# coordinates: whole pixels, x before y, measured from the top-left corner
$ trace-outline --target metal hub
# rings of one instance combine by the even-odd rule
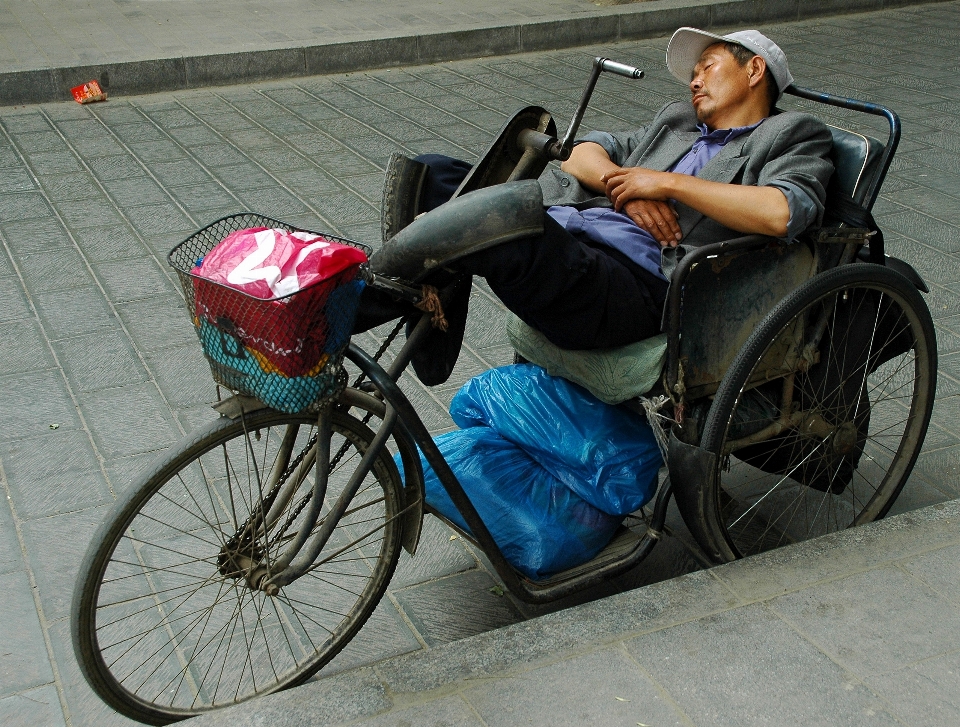
[[[850,421],[846,421],[836,428],[832,442],[833,449],[838,453],[845,455],[851,452],[855,448],[858,438],[858,433],[856,425]]]

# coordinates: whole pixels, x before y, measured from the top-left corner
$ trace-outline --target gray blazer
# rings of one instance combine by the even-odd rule
[[[796,186],[817,204],[817,225],[822,219],[827,184],[833,172],[831,160],[832,138],[826,126],[815,117],[804,113],[778,111],[753,130],[729,142],[696,176],[712,181],[761,186],[777,181]],[[691,103],[677,101],[663,107],[648,126],[634,131],[612,134],[617,148],[611,160],[622,166],[640,166],[658,171],[668,170],[688,151],[699,135],[695,113]],[[683,236],[679,250],[664,249],[662,268],[668,276],[686,247],[693,247],[742,236],[684,204],[677,204],[678,220]],[[582,187],[574,177],[551,166],[539,179],[543,192],[545,205],[571,205],[581,209],[612,205],[606,198]]]

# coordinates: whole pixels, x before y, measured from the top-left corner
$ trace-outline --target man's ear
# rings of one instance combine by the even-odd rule
[[[746,64],[746,69],[748,73],[748,79],[750,87],[754,88],[762,81],[766,67],[766,63],[762,56],[758,55],[754,55]]]

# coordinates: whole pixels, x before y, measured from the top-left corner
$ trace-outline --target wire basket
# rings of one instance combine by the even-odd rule
[[[176,246],[168,256],[169,263],[176,271],[183,289],[187,310],[199,338],[215,382],[240,394],[249,395],[280,411],[295,413],[337,397],[346,382],[342,364],[364,285],[362,270],[355,266],[289,295],[265,300],[199,276],[193,273],[202,258],[231,233],[255,227],[262,227],[305,232],[360,249],[369,256],[370,247],[335,236],[306,230],[254,213],[242,213],[223,218],[200,230]]]

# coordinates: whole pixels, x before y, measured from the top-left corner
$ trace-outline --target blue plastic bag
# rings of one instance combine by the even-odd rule
[[[535,581],[593,558],[610,540],[623,518],[606,514],[587,503],[536,462],[519,446],[508,441],[488,427],[474,427],[451,432],[435,438],[436,444],[458,479],[507,561],[520,572]],[[470,530],[432,469],[421,454],[426,490],[426,503],[466,532]]]
[[[449,410],[456,424],[463,429],[479,426],[491,427],[505,439],[519,446],[538,463],[588,503],[611,515],[626,515],[641,508],[654,494],[662,458],[652,431],[645,417],[604,403],[582,388],[564,379],[550,376],[540,367],[529,363],[490,370],[470,380],[454,397]]]

